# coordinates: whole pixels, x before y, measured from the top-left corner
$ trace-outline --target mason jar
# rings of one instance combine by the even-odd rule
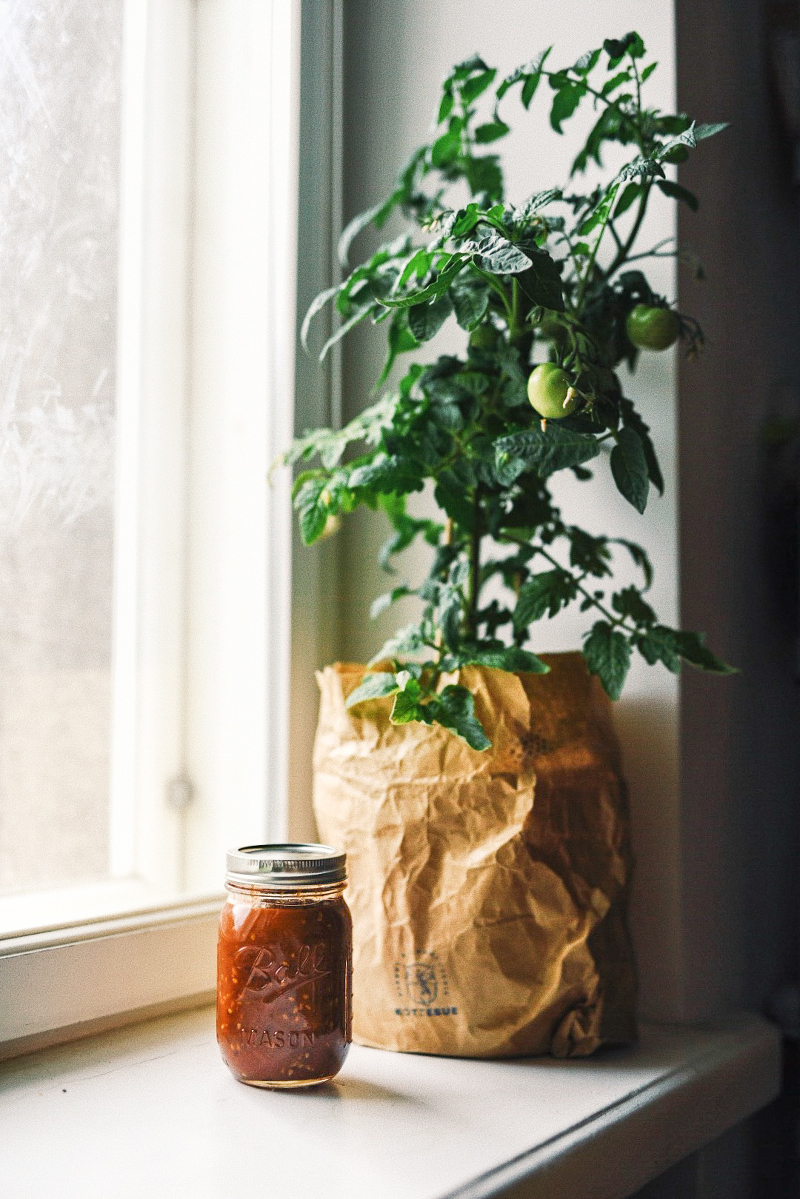
[[[225,1063],[239,1081],[256,1086],[288,1088],[316,1085],[335,1077],[343,1064],[351,1039],[352,923],[343,893],[346,882],[346,855],[327,845],[298,843],[246,846],[227,853],[226,898],[219,922],[217,985],[217,1039]]]

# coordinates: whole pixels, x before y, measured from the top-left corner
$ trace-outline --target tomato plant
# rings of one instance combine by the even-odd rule
[[[414,363],[388,391],[341,430],[317,429],[296,440],[284,460],[300,467],[293,492],[303,540],[310,545],[331,531],[331,520],[364,504],[383,513],[391,529],[380,560],[391,572],[393,556],[421,537],[432,549],[431,571],[419,588],[396,582],[372,607],[375,613],[412,596],[419,605],[418,617],[391,637],[374,658],[392,665],[370,672],[348,702],[392,695],[392,719],[442,723],[478,749],[488,746],[470,691],[458,682],[443,687],[442,676],[470,663],[523,673],[547,670],[532,648],[538,622],[576,604],[590,619],[582,644],[585,660],[613,698],[619,697],[633,654],[677,672],[683,662],[721,673],[729,669],[706,648],[702,636],[663,625],[646,597],[652,581],[651,563],[641,546],[611,532],[590,532],[565,520],[553,496],[551,477],[564,469],[589,482],[588,463],[609,470],[618,490],[640,513],[664,484],[649,428],[626,391],[640,347],[663,349],[681,332],[690,353],[703,343],[698,323],[674,313],[652,289],[642,268],[649,260],[680,252],[675,244],[640,247],[644,216],[655,199],[697,206],[697,198],[668,176],[664,165],[682,160],[724,125],[698,125],[685,113],[664,113],[646,103],[646,83],[655,69],[638,34],[630,32],[555,70],[547,49],[504,78],[478,55],[455,66],[442,84],[433,139],[413,152],[389,196],[353,220],[341,237],[340,255],[346,267],[353,240],[368,226],[380,229],[394,213],[405,217],[410,229],[383,244],[313,302],[302,328],[304,343],[316,312],[333,302],[339,324],[320,355],[365,320],[386,332],[387,355],[379,384],[385,383],[400,357],[432,340],[445,323],[453,319],[465,334],[465,352]],[[592,106],[595,119],[563,186],[507,199],[498,144],[510,131],[514,97],[527,112],[537,93],[548,95],[549,123],[557,135],[582,107]],[[585,182],[588,167],[601,168],[608,146],[628,155],[625,164],[596,185]],[[422,518],[409,511],[406,497],[427,487],[432,490],[441,518]],[[620,555],[634,564],[637,582],[619,582]],[[544,152],[531,145],[532,162]]]

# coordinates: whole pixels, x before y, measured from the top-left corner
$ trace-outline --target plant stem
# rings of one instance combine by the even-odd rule
[[[635,628],[630,628],[622,617],[615,615],[608,609],[589,591],[576,579],[574,574],[566,568],[553,556],[541,546],[537,546],[536,550],[550,562],[555,567],[572,575],[578,591],[615,627],[619,627],[627,632],[636,632]]]
[[[636,218],[627,239],[619,249],[611,264],[605,273],[605,279],[608,280],[624,263],[627,259],[628,254],[634,243],[641,227],[645,214],[652,184],[649,180],[644,186],[643,192],[639,202],[639,207]]]
[[[466,617],[466,632],[469,640],[477,640],[477,615],[480,584],[481,511],[480,502],[480,489],[476,486],[474,498],[474,519],[470,542],[470,551],[468,589],[468,599]]]
[[[509,335],[513,341],[517,341],[525,331],[520,325],[520,287],[518,279],[512,276],[512,291],[511,314],[509,326]]]

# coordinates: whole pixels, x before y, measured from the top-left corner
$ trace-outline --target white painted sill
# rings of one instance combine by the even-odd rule
[[[152,1195],[191,1195],[193,1199],[227,1199],[236,1194],[272,1194],[301,1199],[467,1199],[622,1199],[768,1102],[779,1088],[778,1032],[758,1017],[740,1014],[704,1028],[646,1027],[637,1048],[605,1052],[590,1060],[559,1062],[545,1058],[488,1062],[396,1054],[353,1046],[338,1082],[306,1092],[269,1092],[237,1084],[222,1064],[214,1040],[213,1009],[205,1007],[7,1062],[0,1069],[0,1171],[4,1193],[22,1199],[137,1199]]]

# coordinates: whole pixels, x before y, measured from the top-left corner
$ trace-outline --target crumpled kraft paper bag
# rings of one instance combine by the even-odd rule
[[[492,749],[479,753],[439,725],[390,724],[391,699],[370,701],[349,712],[344,701],[366,672],[363,666],[336,664],[320,672],[321,708],[315,747],[315,812],[322,840],[347,850],[349,879],[347,897],[354,923],[354,1037],[361,1044],[395,1050],[473,1057],[491,1057],[551,1053],[559,1057],[589,1054],[604,1042],[624,1042],[635,1038],[635,974],[625,915],[632,866],[626,793],[608,699],[578,653],[541,655],[552,668],[548,675],[515,675],[488,668],[464,667],[459,679],[476,692],[476,709],[492,740]]]

